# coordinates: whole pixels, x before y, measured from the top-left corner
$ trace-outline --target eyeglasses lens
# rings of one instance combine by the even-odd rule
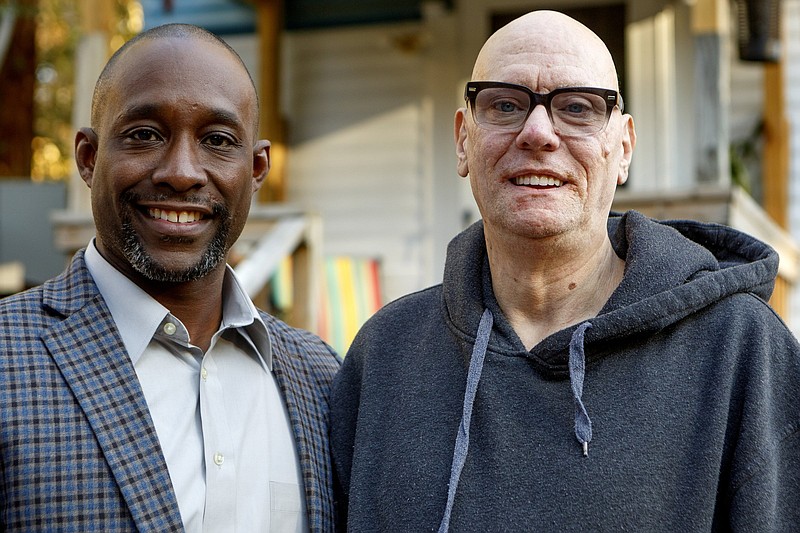
[[[555,94],[549,101],[548,114],[557,133],[562,135],[575,136],[591,135],[604,129],[608,121],[607,104],[603,97],[596,94],[574,91]],[[511,131],[521,129],[536,104],[532,105],[531,97],[524,91],[511,88],[487,88],[478,92],[475,98],[473,111],[476,122],[486,127],[494,129]]]

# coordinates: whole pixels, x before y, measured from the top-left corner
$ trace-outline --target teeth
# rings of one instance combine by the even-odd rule
[[[558,187],[562,185],[562,181],[558,179],[552,177],[542,176],[537,176],[533,175],[529,176],[518,177],[514,179],[516,185],[548,186],[554,186]]]
[[[149,213],[152,218],[164,220],[175,223],[191,223],[200,220],[202,216],[200,212],[192,211],[183,211],[179,212],[175,211],[169,211],[156,208],[150,208]]]

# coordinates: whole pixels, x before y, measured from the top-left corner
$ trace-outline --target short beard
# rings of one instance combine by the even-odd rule
[[[133,226],[130,212],[126,212],[123,216],[121,225],[122,251],[132,268],[147,279],[154,282],[171,283],[183,283],[197,280],[203,278],[225,261],[228,249],[227,245],[231,224],[230,212],[224,205],[217,203],[212,206],[212,212],[215,218],[220,221],[218,228],[212,240],[204,251],[200,259],[192,266],[183,270],[179,270],[157,262],[147,252]],[[130,192],[123,194],[121,200],[123,204],[129,207],[134,205],[136,196]],[[164,237],[162,242],[180,244],[183,238]]]

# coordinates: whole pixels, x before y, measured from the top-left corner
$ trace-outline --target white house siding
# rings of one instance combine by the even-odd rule
[[[639,18],[630,23],[626,31],[628,87],[626,112],[631,113],[634,118],[637,132],[637,143],[627,187],[630,191],[649,192],[688,187],[690,183],[689,172],[676,172],[676,166],[682,162],[691,166],[692,151],[685,146],[681,151],[682,157],[676,157],[680,138],[676,135],[675,122],[680,109],[676,106],[678,64],[676,50],[676,9],[671,5],[651,16]],[[688,137],[692,132],[683,132],[683,138]]]
[[[426,235],[430,214],[426,208],[429,192],[423,172],[427,126],[423,96],[423,61],[414,48],[421,26],[413,24],[330,29],[289,33],[285,43],[285,112],[288,120],[289,154],[287,170],[287,200],[321,215],[323,223],[323,254],[378,258],[381,262],[384,300],[390,300],[426,285],[427,279],[426,266],[430,260],[430,244]]]
[[[789,203],[790,231],[795,239],[800,240],[800,0],[783,0],[783,28],[784,50],[786,54],[785,69],[785,93],[791,139],[790,144],[790,161],[789,165],[790,179]],[[800,333],[800,290],[795,289],[793,294],[789,325],[796,335]]]

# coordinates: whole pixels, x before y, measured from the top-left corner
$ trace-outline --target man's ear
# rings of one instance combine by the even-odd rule
[[[456,111],[454,122],[454,132],[457,160],[457,168],[458,174],[462,177],[466,177],[469,172],[468,163],[465,145],[467,141],[466,122],[466,117],[467,109],[462,107]]]
[[[271,143],[267,140],[258,140],[255,145],[253,151],[253,192],[259,190],[264,183],[271,167],[271,162],[270,153]]]
[[[632,157],[636,142],[636,135],[633,118],[629,115],[624,115],[625,122],[622,141],[623,152],[623,156],[620,161],[620,166],[617,181],[617,185],[622,185],[627,181]]]
[[[74,153],[77,167],[80,175],[84,182],[91,188],[92,184],[98,146],[98,137],[95,131],[91,128],[84,127],[79,129],[76,135]]]

